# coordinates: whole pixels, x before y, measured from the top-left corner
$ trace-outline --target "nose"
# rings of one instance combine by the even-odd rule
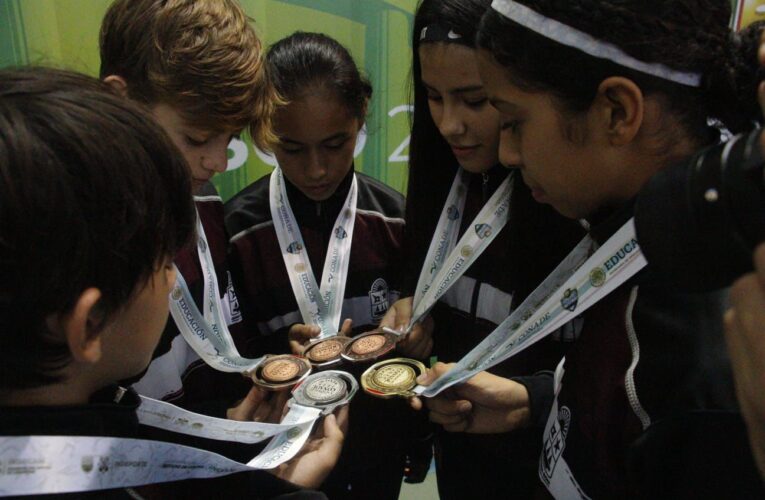
[[[316,148],[309,148],[305,166],[305,176],[312,181],[319,181],[327,175],[327,168],[326,163]]]
[[[228,142],[224,141],[221,141],[216,144],[210,144],[210,147],[203,152],[201,162],[204,169],[219,173],[223,172],[227,169],[228,159]]]
[[[510,132],[502,131],[500,135],[499,148],[499,160],[502,165],[509,168],[520,168],[522,164],[519,145],[518,145],[516,140],[512,137]]]
[[[458,106],[445,99],[443,105],[440,119],[437,124],[440,133],[445,137],[449,137],[458,136],[466,132],[466,127],[458,108]]]

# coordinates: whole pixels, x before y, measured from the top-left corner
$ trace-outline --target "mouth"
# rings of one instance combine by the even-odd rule
[[[455,156],[459,158],[460,157],[465,156],[470,154],[476,150],[481,146],[479,145],[461,146],[450,144],[450,148],[451,148]]]
[[[531,182],[523,175],[523,180],[529,189],[533,198],[538,202],[544,202],[546,198],[546,194],[544,190],[540,187],[538,187],[535,183]]]
[[[313,185],[303,186],[302,189],[304,193],[315,196],[319,196],[323,195],[332,188],[332,184],[322,184],[318,185]]]

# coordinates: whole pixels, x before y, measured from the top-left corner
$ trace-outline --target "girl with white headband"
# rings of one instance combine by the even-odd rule
[[[416,11],[413,33],[413,82],[414,104],[406,213],[404,299],[397,303],[383,323],[403,330],[412,319],[412,305],[429,301],[427,296],[417,296],[418,282],[434,274],[432,260],[426,256],[430,247],[449,245],[439,222],[444,213],[455,220],[451,253],[459,255],[466,245],[455,241],[472,236],[496,237],[477,257],[434,305],[429,315],[435,325],[431,336],[417,324],[397,349],[404,355],[424,358],[432,354],[442,361],[455,362],[487,336],[552,268],[584,234],[580,225],[535,202],[521,179],[498,162],[499,115],[490,105],[478,71],[474,41],[479,20],[490,5],[490,0],[423,0]],[[535,429],[510,435],[488,436],[449,433],[437,426],[435,433],[435,456],[439,494],[443,500],[468,498],[476,491],[475,476],[491,478],[480,485],[481,497],[488,499],[526,498],[536,486],[535,474],[542,433]],[[554,368],[576,334],[573,325],[551,338],[492,371],[503,376],[525,375]],[[495,201],[509,205],[504,219],[479,216],[481,210]],[[461,188],[465,190],[461,204],[454,191]],[[459,261],[451,267],[448,258],[442,269],[461,266]],[[556,245],[549,245],[548,236],[555,235]],[[516,465],[511,471],[506,468],[508,461]]]
[[[650,177],[661,169],[686,160],[696,151],[721,140],[715,122],[735,133],[745,131],[760,117],[756,100],[758,25],[735,37],[728,28],[729,0],[689,1],[495,0],[481,22],[477,38],[479,69],[491,102],[501,115],[500,160],[520,173],[535,199],[568,217],[585,219],[590,225],[591,251],[609,248],[622,233],[628,236],[604,261],[582,263],[582,287],[562,287],[550,296],[557,307],[520,328],[526,336],[534,336],[551,317],[583,314],[583,331],[554,373],[538,376],[540,383],[524,385],[483,372],[441,396],[426,400],[431,418],[449,430],[465,432],[505,432],[533,426],[545,429],[538,471],[540,481],[555,498],[762,498],[762,486],[754,469],[736,404],[722,333],[723,292],[688,294],[668,286],[639,256],[639,243],[630,232],[634,198]],[[439,364],[420,381],[427,386],[450,368]],[[613,286],[613,290],[585,305],[584,292],[590,297]],[[625,273],[609,274],[615,266]],[[623,280],[629,268],[635,275]]]

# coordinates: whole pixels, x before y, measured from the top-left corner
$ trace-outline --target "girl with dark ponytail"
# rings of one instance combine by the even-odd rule
[[[762,25],[753,25],[740,35],[729,32],[730,2],[726,0],[495,0],[483,17],[477,37],[479,68],[489,99],[501,115],[500,161],[517,169],[537,201],[551,206],[566,217],[586,219],[595,247],[603,247],[620,227],[629,227],[635,197],[654,172],[686,160],[697,150],[719,142],[722,127],[736,133],[751,129],[760,118],[756,100],[758,83],[756,52]],[[451,398],[438,397],[427,401],[432,421],[447,422],[450,429],[471,432],[504,432],[531,427],[544,428],[543,448],[539,463],[539,478],[554,498],[763,498],[762,484],[755,471],[737,406],[721,330],[726,291],[690,294],[665,285],[650,263],[582,314],[584,329],[554,373],[536,375],[534,383],[521,384],[484,373],[452,391]],[[576,296],[563,294],[562,306],[577,309]],[[595,288],[604,285],[599,274],[589,274]],[[437,365],[428,378],[446,371]]]
[[[310,340],[321,332],[340,343],[344,337],[374,329],[390,304],[398,298],[397,268],[404,228],[402,195],[379,181],[354,170],[354,159],[357,137],[364,123],[372,88],[345,47],[325,34],[297,32],[271,45],[267,57],[268,70],[277,91],[287,102],[276,110],[273,127],[279,141],[272,148],[279,165],[273,172],[244,189],[226,204],[226,226],[231,236],[231,267],[249,337],[239,340],[240,351],[252,357],[273,353],[305,354]],[[421,419],[420,429],[427,423],[402,402],[378,400],[359,391],[351,403],[349,431],[340,460],[320,489],[331,499],[395,499],[399,497],[411,435],[418,429],[413,419]],[[333,294],[338,307],[317,320],[311,313],[309,298],[294,286],[296,275],[315,282],[315,295]],[[287,265],[283,253],[304,255],[308,261]],[[361,373],[362,369],[346,365],[342,369]],[[348,263],[333,267],[337,261]]]
[[[508,191],[504,187],[512,172],[498,163],[499,114],[489,104],[478,71],[474,46],[476,29],[483,13],[489,8],[490,0],[422,0],[418,7],[414,21],[412,82],[414,106],[411,135],[409,180],[407,192],[403,297],[382,323],[400,328],[410,321],[413,299],[421,272],[431,272],[432,264],[425,264],[427,249],[440,241],[437,226],[443,210],[449,210],[451,187],[459,174],[467,191],[455,240],[477,230],[479,211],[497,195],[509,197],[509,214],[504,229],[494,225],[497,236],[429,312],[434,325],[431,336],[419,324],[399,346],[401,354],[417,357],[432,355],[443,361],[456,361],[492,332],[584,234],[580,225],[555,213],[551,208],[536,203],[518,175]],[[438,426],[435,433],[435,455],[439,493],[442,500],[471,498],[479,488],[482,499],[526,498],[536,485],[535,473],[541,438],[539,430],[501,436],[481,436],[448,433]],[[517,376],[553,369],[576,332],[570,325],[556,339],[550,338],[510,362],[496,366],[495,372],[504,376]],[[475,477],[489,478],[478,486]]]

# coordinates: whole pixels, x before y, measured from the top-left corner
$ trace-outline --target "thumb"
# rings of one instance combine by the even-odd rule
[[[344,437],[343,433],[338,424],[337,418],[334,414],[330,414],[325,417],[323,424],[324,437],[329,440],[341,443]]]
[[[381,329],[383,327],[394,328],[396,323],[397,311],[397,307],[390,307],[378,325]]]
[[[353,325],[352,319],[349,318],[344,320],[340,330],[339,335],[348,337],[352,332],[352,323]]]
[[[251,417],[265,398],[266,394],[266,390],[257,386],[253,386],[245,397],[236,407],[232,408],[229,412],[228,418],[234,420],[247,421],[251,420]]]
[[[422,374],[417,378],[417,383],[424,386],[427,386],[431,384],[438,378],[442,375],[447,372],[452,368],[453,364],[446,364],[441,362],[437,362],[433,367]]]

